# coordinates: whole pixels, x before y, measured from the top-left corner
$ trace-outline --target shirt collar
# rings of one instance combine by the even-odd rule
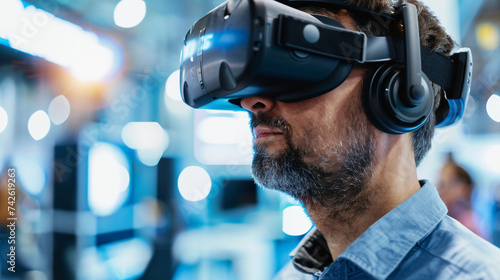
[[[329,251],[327,243],[325,239],[321,233],[314,227],[302,240],[296,248],[291,253],[293,265],[299,270],[306,273],[313,274],[321,273],[325,268],[333,262],[332,258]]]
[[[429,181],[421,181],[422,187],[413,195],[388,213],[372,225],[339,256],[338,260],[348,260],[367,272],[377,279],[384,279],[389,276],[413,247],[419,241],[429,234],[445,216],[447,211],[446,207],[440,198],[434,186]],[[332,262],[331,257],[320,259],[311,248],[328,248],[321,234],[317,229],[313,229],[295,249],[293,263],[298,269],[311,274],[317,273]]]

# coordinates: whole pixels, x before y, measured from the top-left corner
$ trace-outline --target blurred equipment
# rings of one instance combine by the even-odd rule
[[[257,187],[253,179],[228,179],[223,181],[224,191],[223,189],[220,207],[222,211],[229,211],[235,209],[241,208],[256,207],[258,202],[257,199]]]

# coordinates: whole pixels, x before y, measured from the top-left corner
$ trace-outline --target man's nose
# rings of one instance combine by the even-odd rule
[[[242,98],[240,102],[241,107],[253,113],[253,114],[257,114],[259,112],[267,112],[273,109],[276,103],[277,102],[273,99],[266,97],[262,97],[256,96],[258,97],[250,97]]]

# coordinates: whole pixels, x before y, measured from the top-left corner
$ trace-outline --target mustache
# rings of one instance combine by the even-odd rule
[[[277,117],[270,117],[265,114],[266,113],[260,112],[259,113],[251,115],[250,125],[250,129],[252,129],[258,126],[258,125],[262,125],[281,130],[283,132],[288,132],[290,127],[288,123],[283,118]]]

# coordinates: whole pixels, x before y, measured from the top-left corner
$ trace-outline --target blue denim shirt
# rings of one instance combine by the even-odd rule
[[[344,279],[494,279],[500,279],[500,249],[471,232],[455,220],[446,215],[447,211],[434,186],[423,180],[421,189],[372,225],[333,262],[324,239],[317,229],[310,230],[293,253],[293,261],[282,269],[275,279],[283,280]]]

